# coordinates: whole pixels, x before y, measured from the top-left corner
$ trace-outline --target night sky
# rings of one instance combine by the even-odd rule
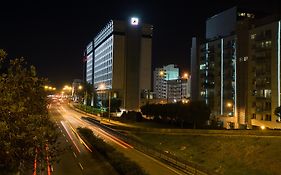
[[[55,85],[59,86],[65,83],[69,83],[76,78],[82,78],[83,71],[82,64],[83,51],[88,42],[97,34],[110,19],[126,20],[132,16],[138,16],[143,22],[152,24],[154,26],[153,41],[153,54],[152,56],[153,68],[162,66],[170,63],[177,64],[183,70],[189,70],[189,63],[191,40],[191,36],[204,36],[205,29],[205,19],[211,16],[235,5],[249,6],[267,11],[280,12],[280,6],[277,1],[271,1],[243,0],[239,1],[231,0],[179,1],[175,0],[171,1],[147,1],[143,0],[121,1],[117,1],[103,0],[99,2],[95,0],[89,1],[84,1],[80,0],[74,1],[53,0],[43,1],[32,1],[12,1],[0,3],[0,47],[8,52],[10,58],[21,57],[25,57],[29,63],[36,66],[39,75],[47,78]]]

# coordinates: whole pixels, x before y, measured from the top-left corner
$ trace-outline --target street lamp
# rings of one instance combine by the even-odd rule
[[[189,78],[189,74],[187,72],[183,74],[183,79],[188,79]]]
[[[181,95],[182,103],[188,103],[187,97],[188,95],[188,86],[189,86],[188,84],[189,74],[188,72],[184,72],[181,78],[181,87],[180,92],[181,90]],[[183,88],[184,86],[182,85],[185,85],[185,89],[184,87],[185,92],[184,93]],[[186,81],[186,84],[183,83]]]
[[[108,118],[110,123],[110,113],[111,99],[111,93],[110,89],[107,90],[108,92],[108,99],[109,97],[108,102],[109,100],[108,104],[109,102],[108,107]],[[104,83],[102,83],[101,85],[100,83],[98,90],[105,91],[106,92],[106,87]]]
[[[168,104],[169,92],[169,83],[168,85],[169,77],[169,73],[165,70],[161,70],[159,73],[160,76],[165,78],[167,74],[166,87],[166,93],[167,91],[166,96],[166,100]]]
[[[229,102],[225,105],[227,105],[227,107],[231,108],[232,107],[232,103],[230,102]]]

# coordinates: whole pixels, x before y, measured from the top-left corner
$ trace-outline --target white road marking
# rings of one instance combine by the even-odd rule
[[[75,158],[77,158],[77,154],[76,156],[75,152],[73,152]]]
[[[81,163],[79,161],[79,165],[82,171],[84,169]]]

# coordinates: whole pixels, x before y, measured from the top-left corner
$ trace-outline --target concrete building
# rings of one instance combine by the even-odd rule
[[[180,79],[170,80],[168,82],[168,89],[169,93],[168,100],[170,102],[181,102],[185,103],[189,100],[190,96],[190,79],[182,78],[178,78]]]
[[[168,95],[169,95],[167,89],[168,89],[168,85],[167,82],[171,80],[175,80],[179,79],[179,68],[174,65],[175,64],[169,64],[171,65],[163,66],[163,68],[156,68],[153,73],[154,78],[153,82],[153,90],[157,99],[167,99]]]
[[[261,23],[255,23],[255,26],[249,30],[249,44],[248,67],[248,99],[246,114],[247,118],[251,125],[258,126],[262,125],[271,128],[281,128],[280,123],[277,123],[277,117],[274,113],[275,108],[281,105],[280,102],[280,90],[281,86],[280,81],[280,40],[280,17],[279,20],[275,19],[267,19]]]
[[[179,75],[179,68],[175,66],[177,65],[172,64],[165,66],[162,67],[164,68],[156,68],[154,71],[154,81],[153,88],[155,95],[156,99],[161,102],[161,100],[167,102],[178,102],[184,100],[186,100],[190,98],[190,77],[182,77],[182,79]]]
[[[251,12],[235,7],[233,7],[208,19],[206,23],[206,39],[202,42],[198,43],[198,39],[192,38],[191,59],[191,72],[197,74],[192,77],[192,90],[196,89],[191,95],[193,100],[204,100],[211,108],[213,117],[217,117],[224,122],[224,126],[228,128],[239,128],[260,126],[264,126],[272,128],[281,127],[276,122],[276,117],[273,117],[274,110],[278,105],[278,97],[279,99],[278,90],[280,87],[278,74],[280,78],[280,65],[278,66],[278,60],[280,60],[280,43],[279,20],[266,18],[262,18],[265,14]],[[271,97],[274,90],[275,98]]]
[[[122,108],[129,110],[138,110],[141,103],[141,93],[146,90],[147,91],[151,91],[151,64],[152,38],[153,26],[149,24],[144,24],[137,18],[131,18],[130,20],[126,21],[111,20],[100,32],[94,39],[94,87],[99,92],[104,92],[103,98],[107,98],[108,94],[110,93],[112,97],[120,98],[122,102]],[[101,85],[103,85],[104,89],[100,89]]]

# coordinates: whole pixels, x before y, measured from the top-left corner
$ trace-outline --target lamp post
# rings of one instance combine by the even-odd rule
[[[161,77],[164,77],[165,78],[167,74],[166,87],[166,93],[167,91],[166,96],[166,103],[168,103],[169,93],[169,83],[168,85],[169,78],[169,74],[166,70],[162,71],[164,70],[160,71],[160,73],[159,73]]]
[[[189,74],[186,72],[185,72],[182,77],[181,86],[181,97],[182,103],[187,103],[188,102],[187,98],[188,94],[188,84]],[[186,83],[185,92],[183,92],[183,80],[186,80]]]

